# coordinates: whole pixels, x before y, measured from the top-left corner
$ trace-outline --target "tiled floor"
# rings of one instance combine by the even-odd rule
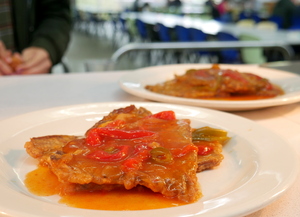
[[[96,67],[93,71],[101,71],[101,67],[103,66],[103,61],[107,62],[112,55],[117,49],[113,45],[112,40],[110,35],[102,36],[97,35],[89,34],[76,30],[75,29],[72,33],[71,41],[68,48],[64,58],[64,61],[67,65],[71,73],[80,73],[87,72],[88,68],[86,67],[86,63],[89,62],[96,63]],[[133,69],[134,67],[130,60],[125,57],[121,60],[115,68],[116,70],[129,69]],[[62,73],[62,67],[59,65],[54,68],[54,73]]]
[[[69,65],[70,71],[75,72],[84,72],[85,70],[84,64],[86,61],[91,59],[96,60],[101,60],[106,59],[110,57],[114,51],[109,40],[104,40],[98,37],[82,33],[75,31],[73,31],[72,35],[71,42],[65,56],[65,62]]]
[[[71,72],[86,72],[85,64],[87,60],[105,60],[111,57],[114,51],[110,40],[108,40],[80,32],[76,31],[73,31],[70,45],[65,55],[65,61],[69,67]]]

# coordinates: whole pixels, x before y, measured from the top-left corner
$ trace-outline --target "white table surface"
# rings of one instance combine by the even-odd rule
[[[117,71],[119,72],[101,73],[81,73],[42,75],[20,76],[0,77],[0,121],[10,117],[39,110],[53,107],[87,103],[109,102],[122,101],[148,101],[134,96],[123,91],[118,84],[118,79],[127,72],[125,71]],[[251,111],[233,112],[235,114],[248,118],[280,135],[293,145],[298,153],[300,153],[300,103]],[[248,217],[287,217],[300,216],[300,177],[299,175],[294,185],[289,189],[277,200],[261,210],[247,216]]]

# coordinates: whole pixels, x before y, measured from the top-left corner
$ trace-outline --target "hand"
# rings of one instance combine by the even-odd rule
[[[13,70],[10,64],[12,61],[12,52],[9,50],[7,50],[3,42],[0,39],[0,76],[3,75],[8,75],[13,73]]]
[[[23,62],[23,63],[17,66],[16,69],[16,73],[19,74],[44,74],[49,72],[52,66],[52,61],[51,63],[50,57],[48,53],[45,49],[37,47],[31,47],[24,49],[21,55]]]

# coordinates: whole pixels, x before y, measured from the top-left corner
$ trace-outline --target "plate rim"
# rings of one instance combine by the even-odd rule
[[[293,151],[293,148],[285,139],[264,127],[260,125],[249,119],[232,114],[220,111],[204,108],[200,108],[192,106],[172,104],[149,102],[138,102],[132,101],[130,102],[123,101],[119,102],[111,102],[93,103],[77,104],[65,106],[61,106],[29,112],[19,115],[5,119],[0,121],[0,128],[3,123],[8,122],[15,119],[16,120],[20,118],[28,115],[32,115],[40,113],[46,113],[50,111],[56,111],[67,108],[75,108],[85,106],[92,106],[99,107],[111,104],[115,106],[122,104],[128,104],[126,105],[134,104],[140,106],[145,106],[149,105],[154,106],[163,107],[167,106],[191,109],[198,110],[215,114],[219,114],[239,119],[255,125],[275,135],[287,144],[289,149]],[[293,169],[298,172],[291,173],[289,179],[282,188],[280,192],[278,192],[271,198],[264,200],[260,205],[255,207],[255,210],[253,207],[246,211],[241,212],[237,210],[236,213],[231,212],[232,216],[237,216],[241,214],[249,214],[262,208],[269,204],[282,195],[294,182],[299,171],[298,160],[295,153],[292,153],[292,155],[296,160],[297,169]],[[115,212],[121,213],[123,211],[112,211]],[[107,211],[103,211],[101,212],[106,213]],[[61,119],[58,116],[57,119]],[[46,203],[43,200],[42,203]],[[22,215],[16,215],[19,216],[24,216]],[[0,141],[2,144],[2,139]],[[210,216],[215,216],[214,214]],[[166,210],[168,209],[164,209],[164,211]],[[125,210],[126,214],[129,214],[126,212]],[[140,211],[143,212],[145,211]],[[203,215],[198,215],[201,216]]]

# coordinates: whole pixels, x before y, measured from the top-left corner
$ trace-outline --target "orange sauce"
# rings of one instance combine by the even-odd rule
[[[115,190],[107,192],[101,192],[97,191],[93,192],[74,192],[61,195],[60,203],[65,204],[71,207],[100,210],[116,210],[120,211],[127,210],[141,210],[165,208],[185,205],[186,203],[173,199],[163,197],[161,194],[152,192],[151,190],[141,187],[130,190]],[[39,166],[37,169],[32,171],[27,174],[24,182],[29,191],[33,194],[40,196],[60,195],[61,189],[66,186],[60,183],[55,175],[46,167]]]
[[[218,97],[204,98],[202,99],[211,100],[228,100],[232,101],[247,100],[255,100],[264,99],[273,98],[276,96],[262,96],[252,95],[249,95],[245,96],[238,96],[222,97]]]
[[[236,95],[234,96],[222,97],[218,97],[204,98],[202,99],[213,100],[229,100],[233,101],[246,100],[257,100],[273,98],[277,96],[277,95]],[[277,85],[273,84],[273,88],[278,92],[278,96],[284,94],[284,90],[280,87]]]

